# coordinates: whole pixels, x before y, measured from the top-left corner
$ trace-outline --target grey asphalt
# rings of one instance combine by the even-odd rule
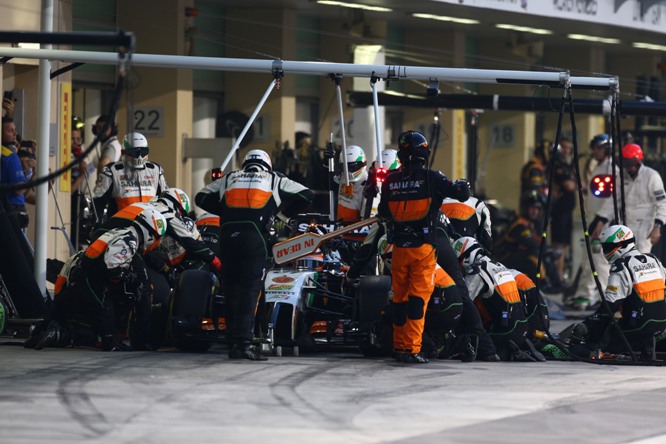
[[[109,353],[78,349],[48,349],[37,352],[14,345],[1,345],[0,350],[0,443],[187,443],[200,442],[241,443],[537,443],[666,443],[666,367],[604,366],[574,362],[518,363],[462,363],[454,361],[434,361],[424,365],[397,364],[389,359],[366,359],[354,349],[300,356],[271,357],[268,362],[229,361],[221,345],[204,354],[182,353],[172,349],[156,352],[121,352]],[[554,331],[568,324],[567,320],[554,323]]]

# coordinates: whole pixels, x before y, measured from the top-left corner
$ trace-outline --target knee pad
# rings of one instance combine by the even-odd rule
[[[415,296],[410,295],[408,299],[407,308],[407,315],[409,319],[416,320],[422,319],[424,316],[424,308],[425,304],[423,299]]]
[[[405,325],[407,318],[407,303],[393,303],[393,323],[398,326],[402,326]]]

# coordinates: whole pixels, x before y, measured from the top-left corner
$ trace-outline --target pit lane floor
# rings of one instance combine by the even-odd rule
[[[666,443],[666,367],[603,366],[574,362],[500,363],[436,361],[423,365],[398,364],[389,359],[366,359],[354,350],[294,357],[272,357],[268,362],[228,361],[224,348],[216,345],[208,354],[181,353],[172,349],[156,352],[122,352],[108,353],[78,349],[28,350],[16,345],[0,345],[0,443],[187,443],[212,440],[224,443],[487,443],[628,443]],[[559,321],[551,331],[559,331],[570,322]]]

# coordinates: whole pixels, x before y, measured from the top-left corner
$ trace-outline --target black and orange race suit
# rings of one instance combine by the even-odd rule
[[[538,236],[533,222],[524,217],[517,217],[512,223],[505,233],[497,250],[497,259],[509,268],[516,269],[524,273],[534,282],[537,278],[537,268],[540,245],[540,239]]]
[[[458,188],[440,172],[414,166],[404,167],[390,172],[382,186],[381,199],[378,210],[380,216],[388,221],[390,242],[393,243],[392,274],[394,325],[394,350],[399,353],[420,353],[421,349],[425,309],[435,286],[436,238],[435,227],[440,205],[445,197],[453,197],[463,201],[469,197],[469,188]]]
[[[280,211],[289,217],[303,211],[315,197],[311,190],[279,173],[270,171],[234,171],[209,184],[196,195],[195,201],[198,206],[206,211],[220,216],[220,242],[221,258],[224,265],[222,277],[225,294],[226,314],[228,342],[239,345],[249,343],[253,337],[254,323],[254,316],[259,298],[262,292],[263,279],[271,256],[271,246],[269,240],[269,230],[276,214]]]

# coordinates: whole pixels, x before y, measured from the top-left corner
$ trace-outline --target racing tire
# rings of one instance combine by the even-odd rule
[[[391,280],[390,276],[378,275],[376,276],[366,276],[362,277],[359,284],[357,296],[358,298],[358,307],[357,318],[360,323],[374,322],[382,320],[382,309],[389,304],[389,293],[391,289]]]
[[[204,317],[208,315],[211,299],[214,294],[218,284],[217,278],[210,272],[203,270],[185,270],[180,277],[174,296],[174,316],[193,316]]]
[[[154,270],[148,269],[148,276],[149,280],[153,286],[153,293],[152,306],[150,316],[150,331],[149,338],[151,343],[157,348],[165,345],[168,335],[168,329],[169,315],[172,295],[170,287],[166,277]]]
[[[218,285],[217,278],[210,272],[203,270],[185,270],[181,275],[173,297],[172,345],[182,351],[199,353],[208,351],[213,343],[195,338],[183,337],[189,333],[201,332],[199,328],[202,317],[206,317],[210,311],[209,307]],[[177,319],[186,319],[192,328],[184,331],[177,323]]]

